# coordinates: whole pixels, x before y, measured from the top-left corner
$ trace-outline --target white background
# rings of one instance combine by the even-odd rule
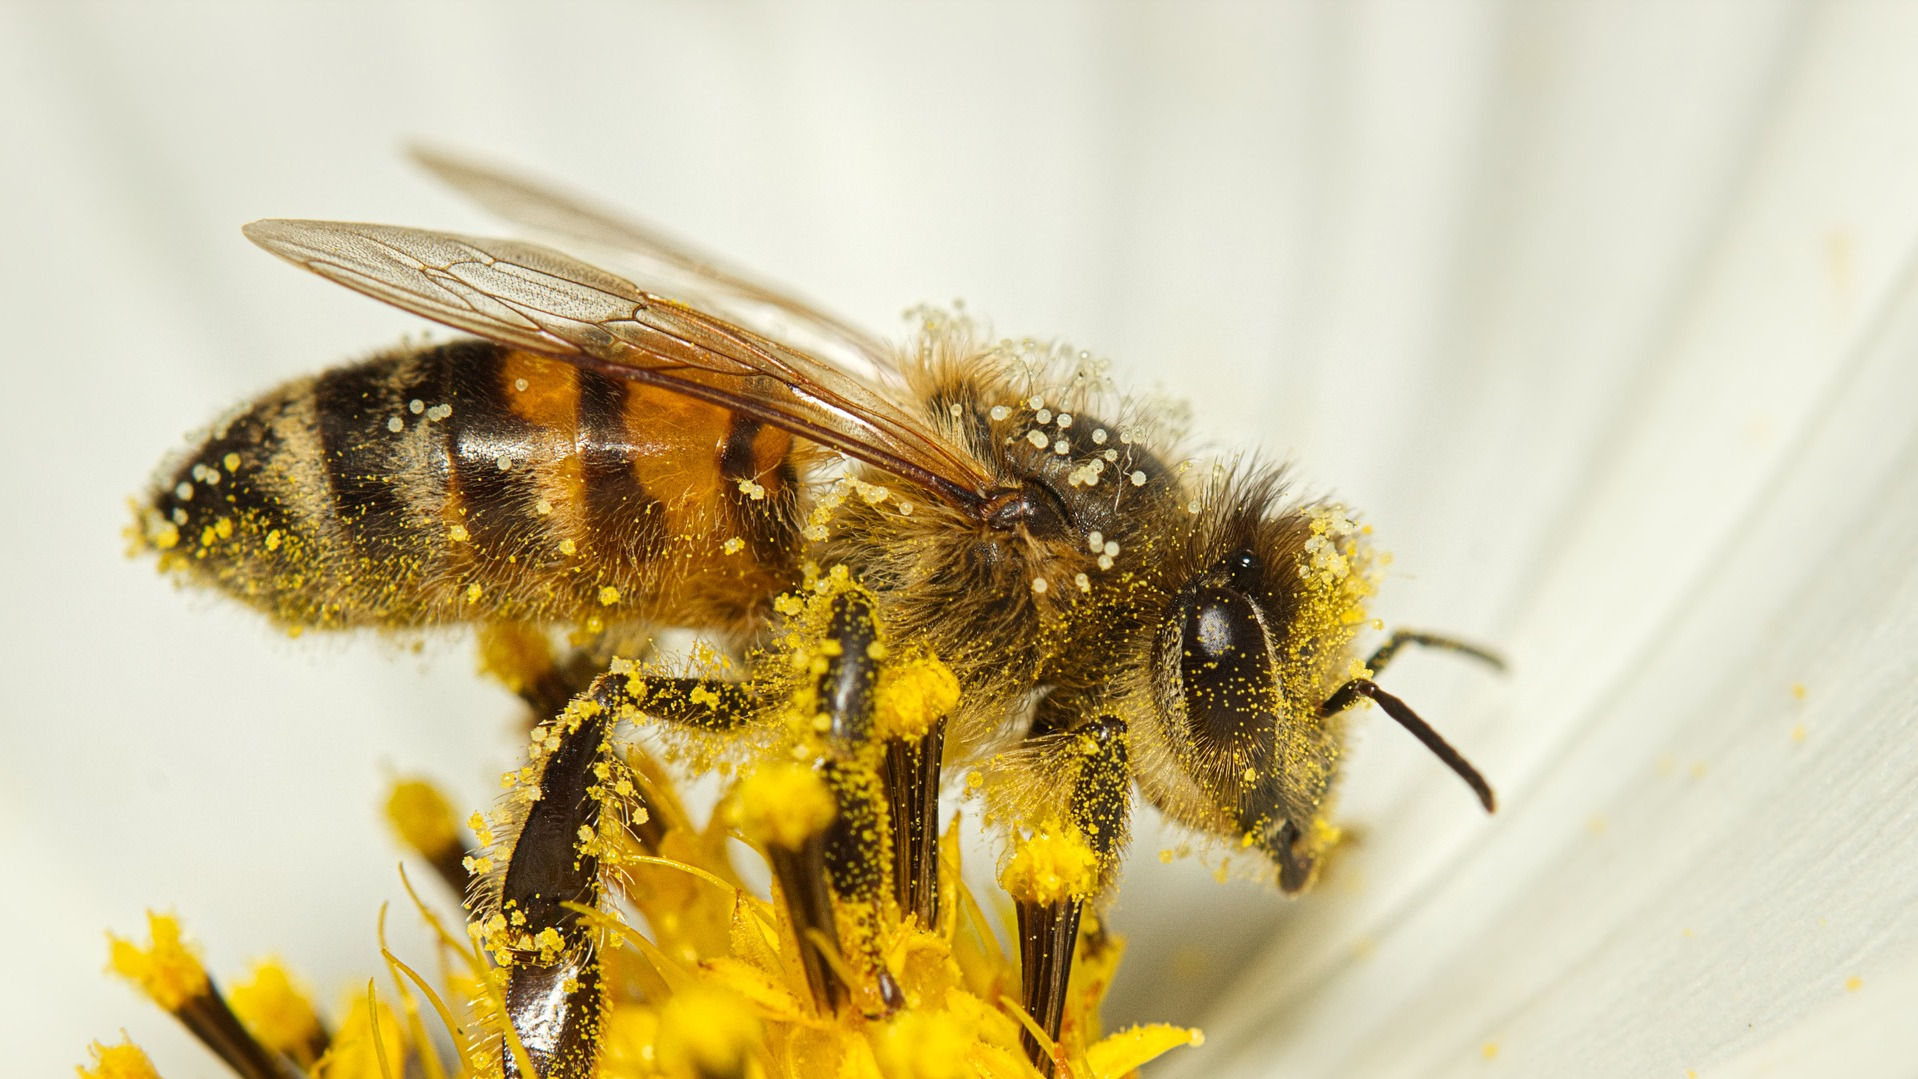
[[[54,1074],[124,1026],[176,1078],[216,1068],[102,967],[105,929],[139,933],[146,905],[176,908],[222,976],[276,950],[334,1002],[374,969],[374,917],[400,891],[378,808],[390,775],[424,769],[476,806],[515,757],[513,703],[475,679],[464,644],[281,639],[246,611],[174,588],[122,554],[125,501],[186,432],[260,389],[419,332],[416,321],[286,268],[242,241],[237,226],[261,216],[339,217],[479,231],[496,228],[407,168],[399,148],[419,137],[543,173],[640,213],[890,334],[908,304],[962,298],[1004,333],[1063,337],[1113,358],[1123,377],[1190,396],[1209,440],[1297,460],[1302,480],[1358,505],[1398,559],[1381,614],[1498,643],[1518,665],[1504,683],[1431,657],[1404,659],[1390,681],[1498,781],[1506,808],[1487,823],[1459,785],[1395,731],[1364,725],[1344,799],[1362,846],[1301,904],[1153,856],[1172,840],[1144,829],[1114,922],[1134,943],[1114,1017],[1207,1023],[1215,1038],[1185,1066],[1292,1074],[1712,1074],[1843,1043],[1884,1069],[1910,1037],[1883,1021],[1916,998],[1908,790],[1912,668],[1912,385],[1904,262],[1918,233],[1918,10],[1890,5],[1377,4],[1306,5],[14,4],[0,8],[0,289],[11,526],[0,534],[7,672],[0,722],[0,1026],[19,1074]],[[422,947],[403,908],[390,919],[400,952]]]

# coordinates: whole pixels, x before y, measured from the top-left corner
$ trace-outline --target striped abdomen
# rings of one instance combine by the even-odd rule
[[[294,626],[415,625],[481,620],[609,622],[638,620],[659,624],[734,629],[749,625],[790,580],[798,513],[798,481],[792,437],[722,408],[480,340],[393,353],[280,387],[225,422],[158,487],[144,516],[143,533],[167,564],[206,578]]]

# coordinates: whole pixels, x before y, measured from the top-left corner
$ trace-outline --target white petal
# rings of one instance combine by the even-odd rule
[[[1695,278],[1672,300],[1669,332],[1645,345],[1651,361],[1553,527],[1511,619],[1520,668],[1498,727],[1458,737],[1491,741],[1506,803],[1495,828],[1432,835],[1427,799],[1414,795],[1363,861],[1364,896],[1304,911],[1211,1027],[1232,1052],[1194,1067],[1230,1066],[1245,1074],[1478,1074],[1489,1046],[1505,1074],[1709,1074],[1734,1057],[1755,1068],[1774,1051],[1812,1060],[1812,1032],[1870,1028],[1845,1008],[1908,1009],[1918,951],[1918,839],[1908,825],[1918,754],[1909,737],[1918,621],[1918,323],[1918,210],[1901,179],[1918,163],[1918,82],[1906,72],[1913,26],[1826,9],[1795,53],[1728,196],[1719,238],[1698,253]],[[1904,1074],[1908,1038],[1886,1033],[1845,1057],[1862,1074]],[[1400,861],[1409,828],[1428,848]]]

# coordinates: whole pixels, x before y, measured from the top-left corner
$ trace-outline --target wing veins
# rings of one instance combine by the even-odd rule
[[[983,472],[896,403],[815,357],[690,306],[643,290],[622,278],[542,246],[387,226],[308,221],[262,221],[247,227],[246,234],[263,248],[332,281],[449,326],[628,380],[646,383],[745,414],[911,481],[971,514],[983,512],[991,482]]]

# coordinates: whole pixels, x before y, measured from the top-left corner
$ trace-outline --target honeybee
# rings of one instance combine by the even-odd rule
[[[1124,847],[1133,791],[1180,825],[1262,853],[1285,893],[1306,889],[1337,830],[1327,822],[1349,706],[1366,697],[1422,741],[1492,809],[1490,784],[1410,709],[1372,680],[1404,643],[1490,655],[1444,637],[1397,633],[1362,661],[1355,649],[1377,573],[1366,530],[1340,505],[1297,498],[1275,466],[1196,460],[1151,405],[1122,395],[1078,352],[988,338],[966,317],[928,312],[916,337],[895,349],[644,227],[483,167],[427,155],[426,167],[493,210],[582,246],[642,258],[699,304],[678,301],[543,245],[380,225],[270,219],[245,226],[256,245],[335,282],[474,336],[445,344],[402,348],[278,387],[228,416],[162,475],[137,528],[164,566],[236,596],[292,629],[474,627],[507,642],[562,627],[585,644],[571,661],[535,658],[515,668],[522,692],[551,714],[530,798],[474,890],[476,919],[512,923],[496,954],[511,971],[503,1007],[534,1068],[548,1075],[591,1074],[600,990],[591,929],[579,915],[601,897],[599,856],[574,839],[599,827],[613,719],[624,711],[719,733],[765,728],[772,700],[800,692],[816,720],[760,756],[807,762],[828,800],[815,828],[775,840],[774,869],[799,929],[817,1009],[896,1007],[897,987],[883,957],[842,939],[835,901],[930,926],[940,918],[938,795],[965,763],[1009,841],[1009,883],[1039,837],[1061,837],[1087,871],[1064,884],[1016,886],[1025,1008],[1047,1038],[1056,1038],[1082,907],[1108,892]],[[607,659],[613,644],[662,628],[691,629],[737,657],[774,656],[781,634],[809,625],[811,665],[746,661],[744,677],[664,676]],[[907,656],[948,673],[954,690],[912,730],[879,730],[873,701]]]

